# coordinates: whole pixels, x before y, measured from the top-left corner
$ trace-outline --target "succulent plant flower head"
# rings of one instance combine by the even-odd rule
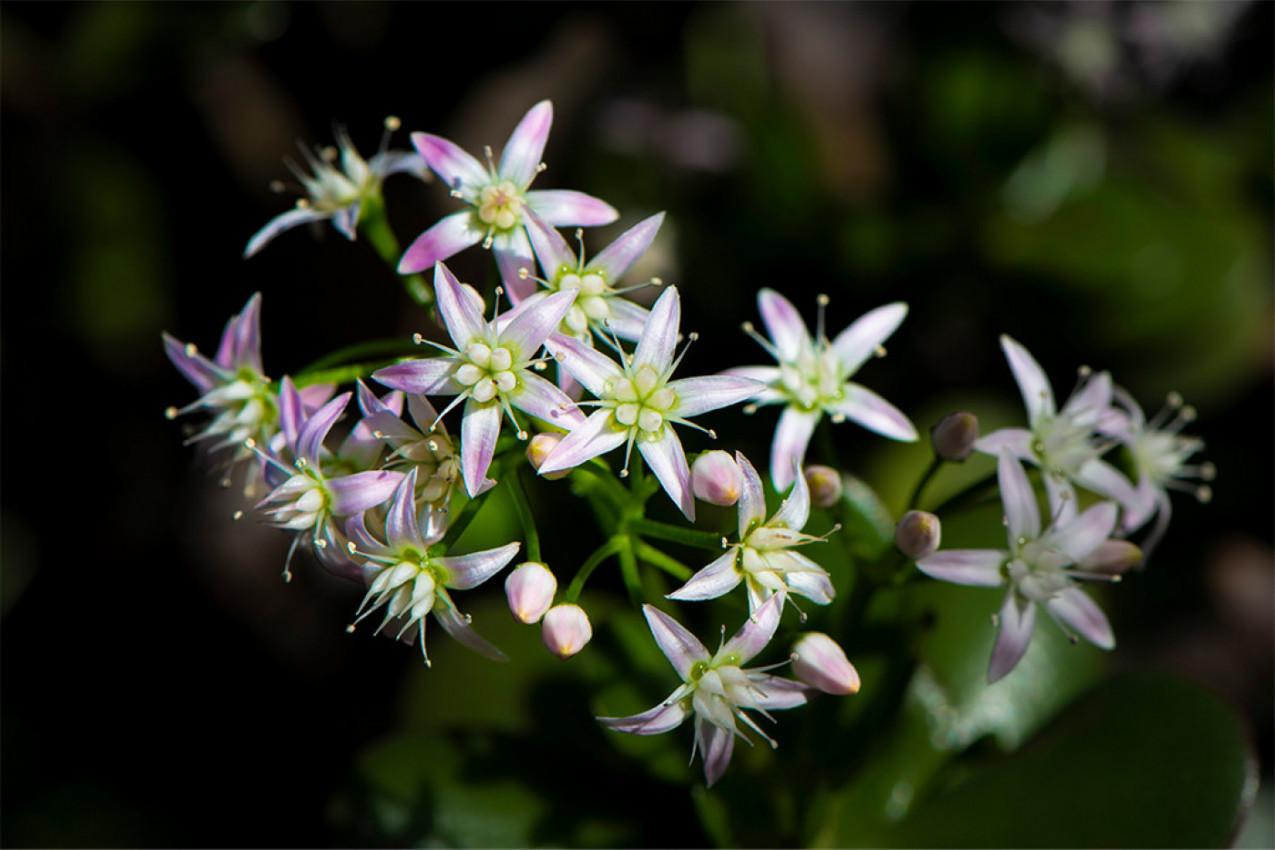
[[[194,344],[184,344],[166,333],[163,337],[166,354],[174,365],[201,395],[196,401],[182,408],[171,407],[165,413],[171,419],[203,409],[213,414],[212,421],[194,434],[188,442],[205,444],[211,453],[233,450],[223,484],[229,484],[230,471],[241,462],[254,458],[254,452],[245,445],[250,439],[256,445],[269,446],[279,433],[279,403],[262,368],[260,333],[261,294],[256,292],[248,301],[243,310],[228,321],[214,357],[210,359],[199,353]],[[303,408],[312,411],[331,398],[333,386],[317,385],[300,390]],[[254,497],[264,480],[264,463],[251,466],[245,488],[246,496]]]
[[[753,397],[761,387],[757,382],[744,377],[718,376],[670,379],[681,359],[674,356],[681,316],[678,289],[670,286],[655,303],[633,355],[624,355],[621,364],[576,339],[558,334],[551,335],[545,345],[562,366],[597,399],[581,404],[598,408],[581,424],[574,427],[537,470],[543,475],[571,468],[620,446],[626,446],[626,459],[635,445],[671,499],[689,520],[695,517],[688,461],[672,424],[693,425],[688,418]]]
[[[1112,382],[1109,372],[1094,373],[1087,368],[1080,369],[1080,383],[1061,409],[1057,409],[1053,392],[1043,369],[1025,348],[1008,336],[1001,336],[1001,344],[1020,390],[1028,413],[1029,428],[1003,428],[979,438],[975,444],[976,450],[996,457],[1008,450],[1012,456],[1040,467],[1052,505],[1061,505],[1065,512],[1075,511],[1074,484],[1116,501],[1128,510],[1139,503],[1133,487],[1122,473],[1100,457],[1114,442],[1101,432],[1117,422],[1119,414],[1112,406]]]
[[[918,437],[914,426],[904,414],[874,392],[850,380],[871,356],[884,353],[883,344],[907,316],[907,304],[896,303],[875,309],[854,322],[830,342],[823,329],[823,310],[829,300],[821,295],[817,335],[812,339],[800,314],[788,300],[772,289],[761,289],[758,294],[758,307],[771,339],[767,340],[756,333],[750,323],[744,327],[777,361],[777,366],[744,367],[727,370],[727,374],[750,377],[766,384],[766,391],[757,397],[754,405],[785,404],[773,439],[770,471],[773,484],[781,493],[793,483],[795,459],[799,471],[814,428],[826,412],[836,423],[849,419],[874,432],[896,440],[911,441]]]
[[[517,125],[503,150],[497,166],[488,147],[485,165],[447,139],[421,132],[411,134],[413,144],[429,166],[451,190],[451,194],[468,205],[469,209],[447,216],[420,235],[406,251],[398,267],[400,273],[414,273],[447,259],[462,249],[480,243],[494,253],[504,281],[516,303],[533,291],[536,284],[519,276],[519,269],[532,267],[532,249],[525,228],[525,210],[532,210],[551,226],[591,226],[612,223],[618,216],[617,211],[605,202],[580,192],[565,190],[528,190],[543,166],[541,159],[553,119],[552,104],[546,100],[535,105]]]
[[[994,587],[1008,584],[1009,588],[998,617],[999,628],[988,673],[988,682],[995,682],[1010,672],[1027,651],[1033,631],[1037,606],[1042,606],[1074,642],[1077,634],[1102,649],[1112,649],[1116,643],[1109,622],[1092,598],[1079,587],[1080,580],[1118,582],[1120,574],[1138,562],[1137,548],[1125,541],[1109,540],[1116,527],[1119,509],[1114,502],[1099,502],[1078,515],[1054,505],[1056,517],[1043,527],[1035,493],[1020,462],[1006,449],[998,459],[998,479],[1005,510],[1009,549],[1005,550],[943,550],[917,561],[917,567],[932,578],[964,585]],[[1072,497],[1062,494],[1063,502]]]
[[[385,616],[375,632],[380,633],[390,622],[402,619],[397,637],[411,642],[417,635],[426,664],[430,664],[425,644],[425,618],[432,612],[445,631],[468,648],[495,660],[506,660],[504,654],[473,631],[468,615],[460,614],[448,590],[469,590],[489,579],[513,559],[521,546],[517,541],[498,548],[460,556],[432,555],[429,548],[436,540],[424,536],[415,503],[416,471],[414,467],[397,485],[385,522],[385,542],[381,541],[369,531],[362,513],[351,517],[346,525],[351,556],[363,563],[368,589],[351,630],[362,619],[383,608]]]
[[[1135,501],[1123,507],[1122,528],[1127,533],[1137,531],[1153,519],[1157,521],[1141,547],[1148,554],[1163,537],[1171,517],[1170,489],[1189,492],[1202,502],[1207,502],[1212,496],[1210,485],[1198,483],[1212,481],[1217,471],[1211,462],[1188,463],[1192,456],[1204,448],[1203,439],[1181,435],[1181,429],[1195,419],[1196,413],[1177,393],[1170,394],[1165,407],[1149,422],[1142,409],[1127,391],[1113,386],[1113,397],[1120,415],[1101,426],[1103,433],[1123,444],[1129,452],[1137,479]]]
[[[334,519],[361,513],[388,500],[404,477],[401,473],[384,470],[369,470],[341,476],[328,476],[322,468],[326,456],[323,441],[348,404],[351,394],[347,392],[329,402],[311,415],[307,415],[298,392],[286,375],[280,391],[280,419],[290,465],[272,452],[253,446],[272,464],[275,477],[284,477],[282,483],[257,504],[272,525],[297,533],[292,550],[306,535],[316,551],[323,551],[335,540],[342,540]],[[291,576],[285,565],[285,577]]]
[[[763,672],[766,668],[742,668],[770,642],[779,623],[782,600],[777,595],[752,614],[736,634],[712,655],[685,627],[649,604],[642,608],[654,638],[683,682],[666,700],[644,713],[627,717],[598,717],[600,723],[617,731],[643,735],[659,734],[675,728],[688,718],[694,717],[694,754],[697,750],[703,759],[706,782],[710,787],[722,776],[730,761],[736,735],[750,741],[737,725],[738,719],[773,746],[778,746],[745,711],[754,711],[772,721],[768,711],[795,707],[805,703],[812,690],[804,684]]]
[[[812,560],[793,550],[799,546],[825,540],[802,532],[809,516],[810,504],[809,490],[804,476],[796,473],[792,491],[775,514],[767,522],[764,490],[759,474],[743,454],[736,452],[736,460],[743,482],[738,507],[739,542],[729,546],[727,552],[692,576],[682,587],[667,596],[670,600],[699,601],[722,596],[743,581],[746,587],[751,611],[755,613],[775,595],[786,598],[788,592],[801,595],[820,605],[831,603],[835,593],[827,572]]]
[[[382,182],[393,173],[413,174],[423,179],[429,175],[423,158],[412,152],[386,150],[389,137],[401,125],[396,117],[386,118],[385,129],[380,151],[369,160],[362,158],[342,127],[336,129],[338,146],[310,151],[302,145],[300,149],[311,174],[290,159],[285,161],[300,183],[301,197],[294,208],[273,218],[249,240],[244,252],[244,258],[251,257],[282,232],[305,223],[328,220],[348,239],[355,240],[359,218],[371,201],[379,204]],[[281,192],[284,184],[275,184]]]
[[[463,401],[465,405],[461,433],[461,470],[466,489],[471,497],[491,486],[486,477],[504,416],[508,416],[524,439],[527,434],[514,415],[514,408],[552,424],[569,427],[584,420],[571,398],[533,371],[540,348],[571,307],[575,293],[557,292],[508,322],[485,321],[470,296],[443,263],[436,264],[435,283],[439,313],[456,348],[440,346],[446,356],[406,361],[377,371],[372,376],[382,384],[412,394],[457,396],[442,414]]]

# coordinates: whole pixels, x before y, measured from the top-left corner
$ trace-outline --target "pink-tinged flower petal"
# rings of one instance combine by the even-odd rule
[[[1016,594],[1012,586],[999,613],[999,629],[994,645],[988,672],[988,684],[994,683],[1009,673],[1023,657],[1029,647],[1033,631],[1037,606]]]
[[[711,657],[707,650],[697,638],[672,618],[651,605],[644,604],[643,611],[654,639],[681,679],[689,682],[692,667],[697,663],[710,661]]]
[[[536,292],[537,282],[530,276],[535,270],[535,263],[531,244],[523,227],[497,234],[492,243],[492,252],[496,260],[504,287],[514,305]],[[528,277],[523,278],[520,273],[525,268]]]
[[[1060,414],[1071,416],[1077,423],[1097,427],[1105,414],[1111,408],[1113,386],[1110,373],[1106,371],[1092,375],[1064,404]]]
[[[471,343],[476,340],[486,343],[489,335],[489,327],[476,306],[456,278],[443,263],[437,263],[434,283],[438,304],[438,309],[446,328],[458,351],[464,352]]]
[[[337,385],[330,383],[308,385],[297,390],[302,409],[307,412],[317,410],[331,398]]]
[[[1049,515],[1055,523],[1061,524],[1073,520],[1078,513],[1077,505],[1076,490],[1070,479],[1060,472],[1049,470],[1042,470],[1041,479],[1045,486]]]
[[[644,365],[649,365],[662,376],[672,361],[679,332],[680,318],[680,296],[676,287],[669,287],[653,305],[646,327],[633,355],[631,367],[635,370]]]
[[[1052,417],[1056,411],[1054,397],[1047,377],[1039,364],[1026,349],[1007,335],[1002,335],[1001,344],[1023,398],[1030,424],[1034,427],[1042,417]]]
[[[533,358],[548,337],[559,325],[570,309],[577,295],[575,290],[554,293],[537,302],[535,308],[522,311],[500,334],[500,342],[514,348],[517,360],[529,360]]]
[[[399,484],[386,517],[386,540],[390,549],[398,551],[410,547],[423,552],[427,546],[421,537],[414,497],[417,477],[417,467],[414,466]]]
[[[742,475],[742,487],[738,507],[738,528],[740,539],[744,539],[750,527],[764,522],[766,518],[766,506],[764,489],[760,477],[752,463],[740,452],[736,451],[736,460]]]
[[[375,155],[368,161],[369,170],[382,179],[396,173],[408,173],[423,179],[429,167],[424,158],[418,154],[405,151],[386,151]]]
[[[759,291],[757,297],[758,309],[781,361],[790,362],[796,360],[800,354],[811,345],[811,340],[803,319],[800,314],[790,301],[776,291],[767,288]]]
[[[437,558],[433,561],[446,571],[448,577],[443,583],[446,587],[459,590],[466,590],[482,584],[510,562],[517,554],[521,544],[517,541],[501,547],[460,556],[446,556]]]
[[[588,263],[586,269],[602,271],[609,285],[614,286],[647,251],[664,220],[665,214],[660,212],[643,220],[625,232]]]
[[[728,452],[721,450],[713,450],[700,455],[691,463],[691,482],[692,490],[697,498],[708,503],[726,507],[733,506],[738,502],[742,489],[742,476],[737,463]]]
[[[330,512],[337,516],[346,516],[362,512],[383,503],[391,498],[401,482],[403,477],[402,473],[383,470],[356,473],[348,476],[326,480],[325,486],[331,497]]]
[[[907,417],[893,405],[871,390],[854,383],[848,383],[843,386],[843,397],[836,403],[825,408],[832,414],[841,414],[866,428],[884,436],[901,441],[915,441],[917,437],[916,429]]]
[[[530,240],[532,248],[546,279],[553,281],[563,268],[574,270],[578,267],[578,259],[566,241],[557,230],[546,223],[530,209],[523,212],[526,232]]]
[[[689,418],[753,398],[764,386],[748,378],[720,375],[680,379],[668,382],[667,386],[676,393],[676,405],[668,411],[671,417]]]
[[[537,562],[526,562],[511,571],[505,582],[506,596],[511,612],[518,621],[525,624],[532,624],[538,622],[550,608],[558,586],[556,578],[545,564]]]
[[[720,660],[732,657],[739,659],[735,666],[741,666],[749,661],[762,651],[770,642],[778,626],[783,603],[783,594],[776,594],[754,611],[741,627],[719,651],[714,658]]]
[[[202,396],[215,386],[230,380],[230,374],[207,358],[197,353],[191,354],[187,352],[187,346],[164,331],[162,335],[166,354],[172,363],[190,383],[194,385]]]
[[[1051,612],[1060,620],[1076,631],[1079,635],[1100,648],[1110,650],[1115,647],[1115,638],[1108,619],[1096,603],[1082,589],[1071,587],[1062,591],[1046,603]]]
[[[542,642],[551,653],[564,660],[578,653],[591,641],[593,634],[592,626],[586,612],[580,606],[570,603],[563,603],[550,607],[541,620],[541,634]]]
[[[357,234],[357,224],[361,209],[361,201],[357,200],[348,206],[336,210],[332,215],[332,222],[335,228],[350,241],[355,241]]]
[[[787,395],[774,387],[780,380],[781,375],[779,367],[759,366],[737,367],[725,370],[719,374],[730,376],[747,378],[760,382],[764,386],[752,400],[755,406],[759,406],[780,403],[786,403],[788,399]]]
[[[773,675],[752,673],[748,677],[753,693],[757,708],[764,710],[779,710],[793,708],[807,703],[812,692],[810,687],[800,682]]]
[[[484,239],[485,231],[476,225],[471,211],[467,210],[446,216],[416,238],[406,251],[398,264],[397,271],[401,274],[410,274],[425,270]]]
[[[681,601],[701,601],[720,597],[736,587],[744,576],[736,567],[737,550],[732,549],[698,571],[681,587],[672,593],[668,594],[666,598]]]
[[[998,457],[1004,452],[1008,451],[1011,455],[1021,460],[1036,462],[1036,456],[1032,447],[1034,439],[1031,431],[1021,428],[1003,428],[982,436],[975,442],[974,447],[979,452]]]
[[[631,734],[646,735],[660,734],[674,729],[685,720],[689,712],[684,708],[681,700],[674,702],[660,704],[645,712],[627,717],[597,717],[598,722],[611,729]]]
[[[510,401],[514,406],[547,423],[566,429],[578,427],[585,421],[585,416],[570,398],[557,387],[551,383],[530,372],[524,372],[519,378],[519,386],[509,395]]]
[[[462,475],[467,491],[471,497],[478,494],[485,483],[499,433],[503,414],[500,405],[495,401],[480,403],[471,398],[466,403],[461,428]]]
[[[1112,465],[1100,459],[1092,459],[1084,464],[1072,475],[1078,484],[1103,496],[1114,499],[1126,510],[1136,510],[1145,502],[1129,480]]]
[[[895,331],[908,314],[908,304],[897,302],[873,310],[856,320],[837,336],[832,345],[846,376],[854,374]]]
[[[570,190],[533,190],[523,194],[527,205],[549,225],[558,227],[577,226],[598,226],[611,223],[619,217],[619,213],[609,204],[599,199],[581,192]]]
[[[697,730],[704,766],[706,786],[711,788],[720,778],[728,767],[732,755],[734,742],[734,731],[724,730],[700,718],[697,722]]]
[[[322,444],[331,428],[342,415],[353,393],[346,392],[329,402],[309,417],[299,429],[293,450],[298,459],[303,458],[313,465],[317,465]]]
[[[1070,558],[1073,563],[1082,560],[1108,539],[1116,528],[1118,517],[1118,509],[1115,503],[1105,502],[1091,506],[1077,517],[1048,535],[1052,542]]]
[[[1002,585],[1005,580],[1000,569],[1010,558],[1010,552],[993,550],[945,550],[919,560],[915,563],[919,570],[933,578],[963,585],[993,587]]]
[[[771,478],[776,490],[782,492],[792,485],[794,474],[794,460],[797,468],[804,464],[804,456],[815,427],[822,413],[818,409],[807,411],[795,406],[787,406],[780,416],[772,442],[771,459]]]
[[[584,342],[561,334],[552,334],[545,340],[545,347],[560,365],[595,396],[603,396],[608,381],[621,377],[623,373],[620,367],[611,359]]]
[[[262,300],[261,292],[252,295],[241,312],[229,320],[223,333],[216,359],[217,364],[228,369],[236,369],[246,366],[259,375],[263,373],[260,351],[260,309]]]
[[[1006,451],[998,460],[998,482],[1005,511],[1009,538],[1015,540],[1022,538],[1033,540],[1040,536],[1041,526],[1039,508],[1034,490],[1021,464]]]
[[[509,660],[499,649],[480,636],[472,627],[467,618],[461,615],[449,602],[441,604],[436,603],[433,609],[436,619],[446,632],[454,639],[471,650],[492,660],[504,662]]]
[[[252,257],[282,232],[308,222],[323,220],[330,217],[331,213],[319,211],[311,207],[297,207],[275,217],[250,238],[245,248],[243,255],[245,259]]]
[[[621,297],[614,297],[606,300],[611,315],[606,320],[606,328],[620,339],[635,341],[640,338],[650,315],[649,310],[633,302]]]
[[[302,404],[302,400],[289,376],[284,376],[281,382],[279,397],[280,411],[280,428],[287,444],[290,448],[295,447],[300,428],[305,420],[305,411]]]
[[[820,568],[820,572],[805,572],[789,571],[784,573],[784,579],[791,592],[803,596],[818,605],[829,605],[835,597],[835,590],[827,573]],[[794,553],[785,553],[792,557],[805,557]]]
[[[360,554],[384,555],[389,549],[367,530],[363,511],[347,517],[345,525],[345,533],[348,539],[353,543]],[[378,565],[374,568],[378,571],[382,568]]]
[[[624,444],[627,438],[627,429],[618,430],[611,426],[612,412],[604,409],[590,414],[584,422],[569,433],[548,456],[537,471],[540,475],[571,469],[593,458],[610,451]]]
[[[551,101],[544,100],[532,107],[523,117],[512,133],[502,153],[498,171],[500,179],[512,181],[520,190],[530,184],[536,174],[551,127],[553,118],[553,110]]]
[[[456,361],[450,357],[435,357],[430,358],[410,360],[389,366],[373,372],[372,377],[380,383],[392,389],[414,394],[451,395],[460,393],[463,388],[453,377],[456,369]]]
[[[666,425],[661,437],[655,440],[639,439],[638,446],[640,453],[669,496],[689,521],[694,521],[695,513],[694,497],[690,487],[690,473],[684,450],[677,435],[670,426]]]
[[[429,168],[437,174],[450,189],[459,191],[466,202],[472,203],[477,199],[480,188],[490,182],[490,176],[483,164],[461,148],[445,138],[421,132],[413,132],[410,137],[413,145],[425,161]]]
[[[792,490],[782,503],[779,509],[768,525],[774,527],[782,527],[795,530],[802,530],[809,518],[810,503],[809,488],[804,476],[794,469],[794,485]]]

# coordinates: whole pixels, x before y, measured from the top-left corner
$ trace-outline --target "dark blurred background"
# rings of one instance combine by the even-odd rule
[[[287,232],[249,262],[239,256],[249,235],[292,202],[268,191],[297,142],[329,144],[337,121],[370,156],[388,114],[470,148],[501,145],[524,110],[546,97],[556,108],[541,186],[583,189],[615,204],[622,221],[587,240],[593,249],[649,213],[669,211],[646,271],[681,287],[685,327],[702,332],[686,368],[700,373],[766,359],[736,328],[755,316],[755,290],[775,286],[812,317],[815,294],[828,292],[830,332],[886,301],[909,301],[910,318],[862,379],[927,427],[949,409],[967,408],[1006,424],[1022,416],[996,337],[1008,332],[1032,350],[1064,397],[1080,364],[1111,370],[1153,416],[1170,390],[1192,403],[1218,475],[1210,504],[1176,493],[1174,524],[1149,569],[1109,598],[1121,641],[1116,666],[1176,670],[1215,688],[1249,720],[1267,784],[1247,843],[1269,842],[1272,703],[1272,5],[1268,3],[749,4],[0,3],[2,247],[2,720],[0,841],[9,846],[317,846],[385,840],[363,829],[351,777],[369,749],[418,709],[419,657],[386,641],[343,632],[360,591],[304,563],[290,586],[278,578],[287,541],[278,532],[230,519],[240,501],[221,489],[162,411],[195,397],[161,352],[160,330],[213,351],[225,319],[261,290],[266,373],[276,378],[343,344],[418,331],[427,320],[372,251],[325,228]],[[839,450],[897,506],[925,459],[843,425]],[[580,841],[685,846],[704,841],[675,783],[662,791],[666,817]],[[441,189],[397,176],[386,185],[391,219],[404,244],[453,206]],[[603,746],[588,720],[588,693],[567,690],[536,712],[565,746]],[[582,783],[534,751],[506,774],[522,782]],[[734,446],[764,458],[775,414],[761,412]],[[621,807],[625,777],[612,775],[612,798],[583,782],[589,805]],[[454,264],[462,278],[482,279],[489,258],[472,250]],[[547,539],[567,530],[548,516]],[[427,823],[416,835],[448,835]]]

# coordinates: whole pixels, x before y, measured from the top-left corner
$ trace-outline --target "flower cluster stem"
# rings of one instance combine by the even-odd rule
[[[515,469],[507,476],[506,480],[509,486],[509,494],[522,528],[526,544],[528,560],[539,562],[541,558],[540,541],[534,518],[522,483],[520,479],[520,469]]]
[[[391,268],[396,270],[402,253],[396,237],[389,225],[388,221],[382,209],[371,210],[360,220],[359,229],[379,255]],[[414,302],[423,307],[430,307],[434,302],[434,294],[431,288],[419,274],[401,275],[402,283],[408,295]]]

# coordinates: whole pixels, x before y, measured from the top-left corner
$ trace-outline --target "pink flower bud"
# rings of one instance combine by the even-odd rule
[[[514,569],[506,579],[505,588],[510,609],[516,619],[527,624],[538,622],[550,607],[557,588],[557,582],[553,573],[543,564],[535,562],[526,562]]]
[[[979,425],[977,417],[973,413],[962,411],[947,415],[930,429],[931,441],[936,456],[946,461],[960,462],[965,460],[972,452],[979,435]]]
[[[854,666],[848,661],[842,648],[825,633],[811,632],[802,636],[793,647],[792,671],[800,681],[828,694],[845,695],[856,693],[860,687],[860,678]]]
[[[529,441],[526,452],[526,456],[532,468],[538,470],[548,456],[566,435],[558,432],[544,432],[536,435]],[[559,479],[569,474],[570,469],[546,474],[542,477],[549,480]]]
[[[542,642],[552,653],[560,658],[565,659],[579,652],[592,639],[592,628],[587,615],[582,608],[574,604],[558,604],[543,615],[542,626]]]
[[[691,481],[692,489],[696,497],[708,503],[723,506],[730,506],[736,504],[742,492],[742,477],[737,463],[726,451],[714,450],[702,454],[695,460],[691,468]]]
[[[843,490],[843,486],[840,473],[831,467],[820,465],[812,465],[805,468],[804,473],[808,487],[812,506],[819,508],[829,508],[840,500]]]
[[[913,510],[906,512],[896,526],[894,537],[897,546],[902,553],[915,560],[927,557],[935,552],[939,546],[941,534],[941,524],[939,518],[931,513]]]
[[[1142,551],[1137,545],[1124,540],[1107,540],[1102,543],[1076,565],[1083,571],[1116,577],[1141,563],[1143,555]]]

